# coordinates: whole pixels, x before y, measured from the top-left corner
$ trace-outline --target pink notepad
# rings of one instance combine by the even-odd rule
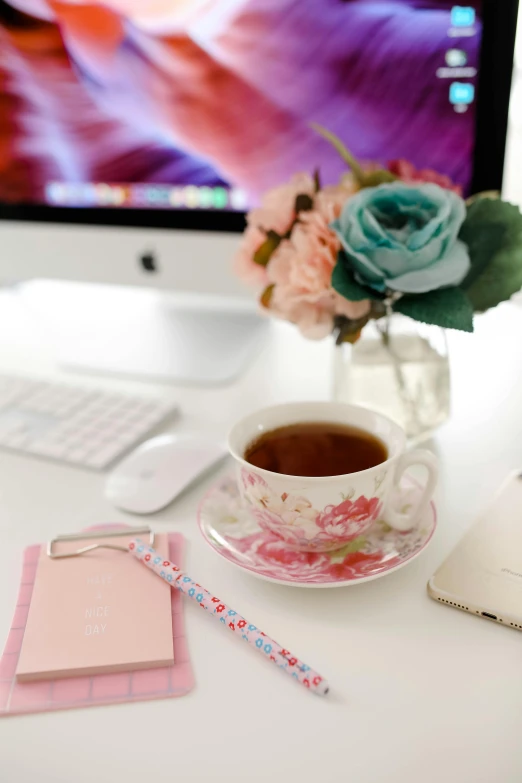
[[[38,544],[25,549],[20,591],[12,625],[0,663],[0,717],[57,710],[176,697],[185,695],[193,688],[194,680],[184,629],[182,594],[176,590],[167,590],[171,597],[172,629],[175,663],[171,666],[154,669],[32,682],[20,682],[15,679],[15,674],[33,589],[35,574],[41,549]],[[183,564],[184,540],[180,533],[168,534],[170,561]],[[137,563],[138,568],[144,568]]]
[[[154,574],[144,569],[138,569],[133,558],[128,553],[101,548],[76,557],[52,560],[42,546],[21,652],[16,671],[17,680],[24,681],[79,676],[168,666],[174,662],[170,592]],[[159,557],[168,557],[168,540],[166,534],[158,534],[154,542]],[[57,553],[74,551],[82,542],[55,542],[54,549]],[[88,541],[125,545],[128,539],[124,537],[112,537]]]

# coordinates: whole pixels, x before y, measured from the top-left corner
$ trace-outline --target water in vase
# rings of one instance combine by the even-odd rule
[[[360,404],[379,411],[400,423],[406,431],[410,439],[418,441],[426,437],[450,416],[450,378],[446,339],[443,330],[435,327],[428,327],[401,316],[391,316],[389,324],[371,323],[364,329],[362,337],[355,345],[343,344],[336,349],[334,380],[334,396],[336,400]]]

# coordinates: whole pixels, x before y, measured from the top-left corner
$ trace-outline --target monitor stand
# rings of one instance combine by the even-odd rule
[[[228,382],[238,376],[259,353],[269,328],[269,323],[256,312],[255,304],[247,300],[183,293],[167,293],[149,289],[37,280],[20,285],[18,291],[23,305],[30,310],[39,327],[46,330],[55,347],[59,363],[71,370],[93,373],[120,374],[143,378],[201,384],[216,384]]]

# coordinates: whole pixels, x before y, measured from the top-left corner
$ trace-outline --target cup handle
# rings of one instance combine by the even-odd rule
[[[386,508],[385,521],[393,528],[402,532],[409,531],[417,525],[425,511],[433,495],[438,480],[438,460],[431,452],[424,450],[415,450],[402,455],[399,459],[395,469],[394,480],[394,489],[398,488],[403,475],[410,466],[419,464],[425,466],[428,472],[428,477],[420,499],[412,509],[405,513],[391,507]]]

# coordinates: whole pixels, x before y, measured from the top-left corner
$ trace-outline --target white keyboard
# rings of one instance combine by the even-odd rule
[[[170,414],[176,410],[176,405],[171,402],[97,390],[86,387],[15,377],[0,376],[0,447],[95,470],[103,470],[137,443]]]

